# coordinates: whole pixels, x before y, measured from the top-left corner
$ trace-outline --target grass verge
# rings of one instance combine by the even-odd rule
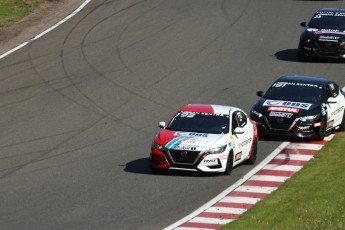
[[[311,161],[290,179],[283,184],[280,188],[258,203],[252,208],[242,215],[240,219],[226,225],[221,230],[232,229],[230,230],[239,229],[294,229],[318,229],[322,230],[345,229],[345,133],[340,133],[324,146]]]
[[[17,21],[21,19],[26,16],[41,4],[46,1],[44,0],[1,0],[0,3],[0,28],[5,26],[9,24],[11,22]]]

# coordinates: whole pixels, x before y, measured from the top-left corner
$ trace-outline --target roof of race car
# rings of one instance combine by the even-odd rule
[[[179,110],[182,111],[195,112],[199,112],[215,114],[222,114],[229,115],[230,110],[233,109],[238,109],[235,107],[222,105],[204,104],[189,104],[184,106]]]
[[[322,8],[318,10],[317,13],[326,12],[345,12],[345,9],[335,8]]]
[[[303,83],[312,83],[322,85],[324,85],[331,82],[330,80],[323,78],[319,77],[303,76],[283,76],[278,79],[275,81],[285,81]]]

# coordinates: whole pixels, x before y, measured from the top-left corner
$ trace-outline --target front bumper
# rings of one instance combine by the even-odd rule
[[[259,132],[259,137],[260,139],[260,134],[263,136],[272,136],[272,137],[276,136],[285,137],[306,138],[311,138],[316,137],[321,127],[321,122],[319,121],[314,121],[298,122],[292,123],[288,129],[279,129],[276,125],[273,129],[267,121],[266,121],[264,117],[263,118],[254,120],[256,122]]]
[[[187,163],[183,162],[180,158],[172,157],[169,150],[160,151],[156,149],[151,149],[151,152],[149,162],[150,166],[162,170],[170,170],[193,171],[198,171],[203,172],[214,173],[225,172],[226,164],[228,156],[228,151],[218,154],[207,154],[200,152],[192,162]],[[176,152],[172,154],[180,154]]]
[[[298,49],[298,57],[299,59],[306,58],[322,58],[341,59],[345,59],[345,50],[340,49],[339,44],[335,45],[331,42],[324,44],[329,44],[329,48],[326,47],[326,45],[321,45],[323,46],[322,50],[320,47],[321,46],[316,43],[312,43],[300,42]]]

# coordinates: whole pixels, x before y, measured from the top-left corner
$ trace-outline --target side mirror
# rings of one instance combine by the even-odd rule
[[[235,127],[234,134],[241,134],[245,133],[245,129],[241,127],[237,127],[236,129]]]
[[[328,103],[337,103],[337,99],[333,97],[329,97],[327,100]]]
[[[264,93],[263,91],[257,91],[256,95],[260,97],[263,97]]]
[[[164,121],[160,121],[162,122],[159,122],[158,127],[161,128],[165,128],[166,123]]]
[[[307,26],[306,22],[302,22],[301,21],[300,26],[304,27],[308,27]]]

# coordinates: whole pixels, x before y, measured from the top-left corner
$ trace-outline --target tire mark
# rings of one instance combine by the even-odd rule
[[[25,163],[19,165],[6,170],[9,172],[6,172],[2,175],[0,175],[0,179],[3,179],[13,174],[23,168],[35,162],[52,152],[58,149],[63,146],[65,146],[72,140],[76,137],[80,135],[93,127],[98,123],[104,119],[102,116],[100,119],[98,119],[87,126],[81,129],[74,134],[71,135],[67,137],[62,141],[51,148],[50,150],[46,151],[45,151],[41,154],[31,159]]]
[[[111,15],[103,19],[97,23],[92,27],[90,29],[85,35],[82,40],[82,45],[81,47],[83,58],[90,68],[100,77],[105,80],[109,82],[116,87],[120,88],[132,95],[146,100],[165,108],[172,109],[171,107],[161,103],[139,94],[136,92],[128,88],[123,86],[110,78],[107,77],[98,70],[88,59],[84,49],[85,45],[85,41],[88,35],[99,25],[110,18],[120,13],[125,10],[124,8],[123,10],[122,10]],[[117,53],[119,57],[119,59],[122,64],[130,73],[135,74],[125,63],[122,58],[120,52],[118,44],[117,47],[116,45]],[[147,1],[145,0],[130,6],[126,8],[127,9],[129,9],[136,5]],[[159,6],[156,6],[143,13],[146,14]],[[134,22],[139,19],[142,15],[132,21],[130,24]],[[129,26],[128,24],[123,31],[120,33],[122,34]],[[125,102],[116,109],[118,109],[122,107],[122,106],[126,104],[126,102]],[[121,37],[121,34],[119,37],[119,41]],[[162,2],[158,5],[160,5],[164,2]]]
[[[102,111],[103,116],[105,116],[114,121],[116,121],[120,122],[133,130],[145,133],[145,130],[140,129],[125,123],[121,119],[110,113],[112,111],[108,111],[101,106],[94,100],[81,90],[74,82],[71,76],[68,72],[64,61],[64,48],[67,42],[67,41],[71,35],[77,27],[83,21],[89,16],[96,11],[99,7],[104,5],[105,4],[101,4],[97,7],[96,7],[92,10],[86,15],[79,20],[79,22],[75,24],[64,39],[60,54],[60,59],[65,76],[66,76],[72,85],[79,93],[81,95],[85,98],[92,104],[101,111]],[[132,7],[136,5],[142,3],[140,2],[129,7]],[[106,1],[102,2],[106,4]]]
[[[222,37],[223,37],[225,33],[239,21],[249,6],[251,2],[251,0],[249,0],[237,18],[226,26],[222,32],[208,42],[197,51],[193,54],[185,61],[184,61],[182,66],[184,66],[197,56],[200,54],[217,41]],[[170,76],[178,70],[178,68],[175,68],[175,69],[165,75],[161,78],[154,82],[153,85],[157,85],[158,84]],[[224,12],[225,1],[227,0],[223,0],[221,8],[222,8],[223,15],[225,11]],[[226,18],[225,19],[228,21]]]

